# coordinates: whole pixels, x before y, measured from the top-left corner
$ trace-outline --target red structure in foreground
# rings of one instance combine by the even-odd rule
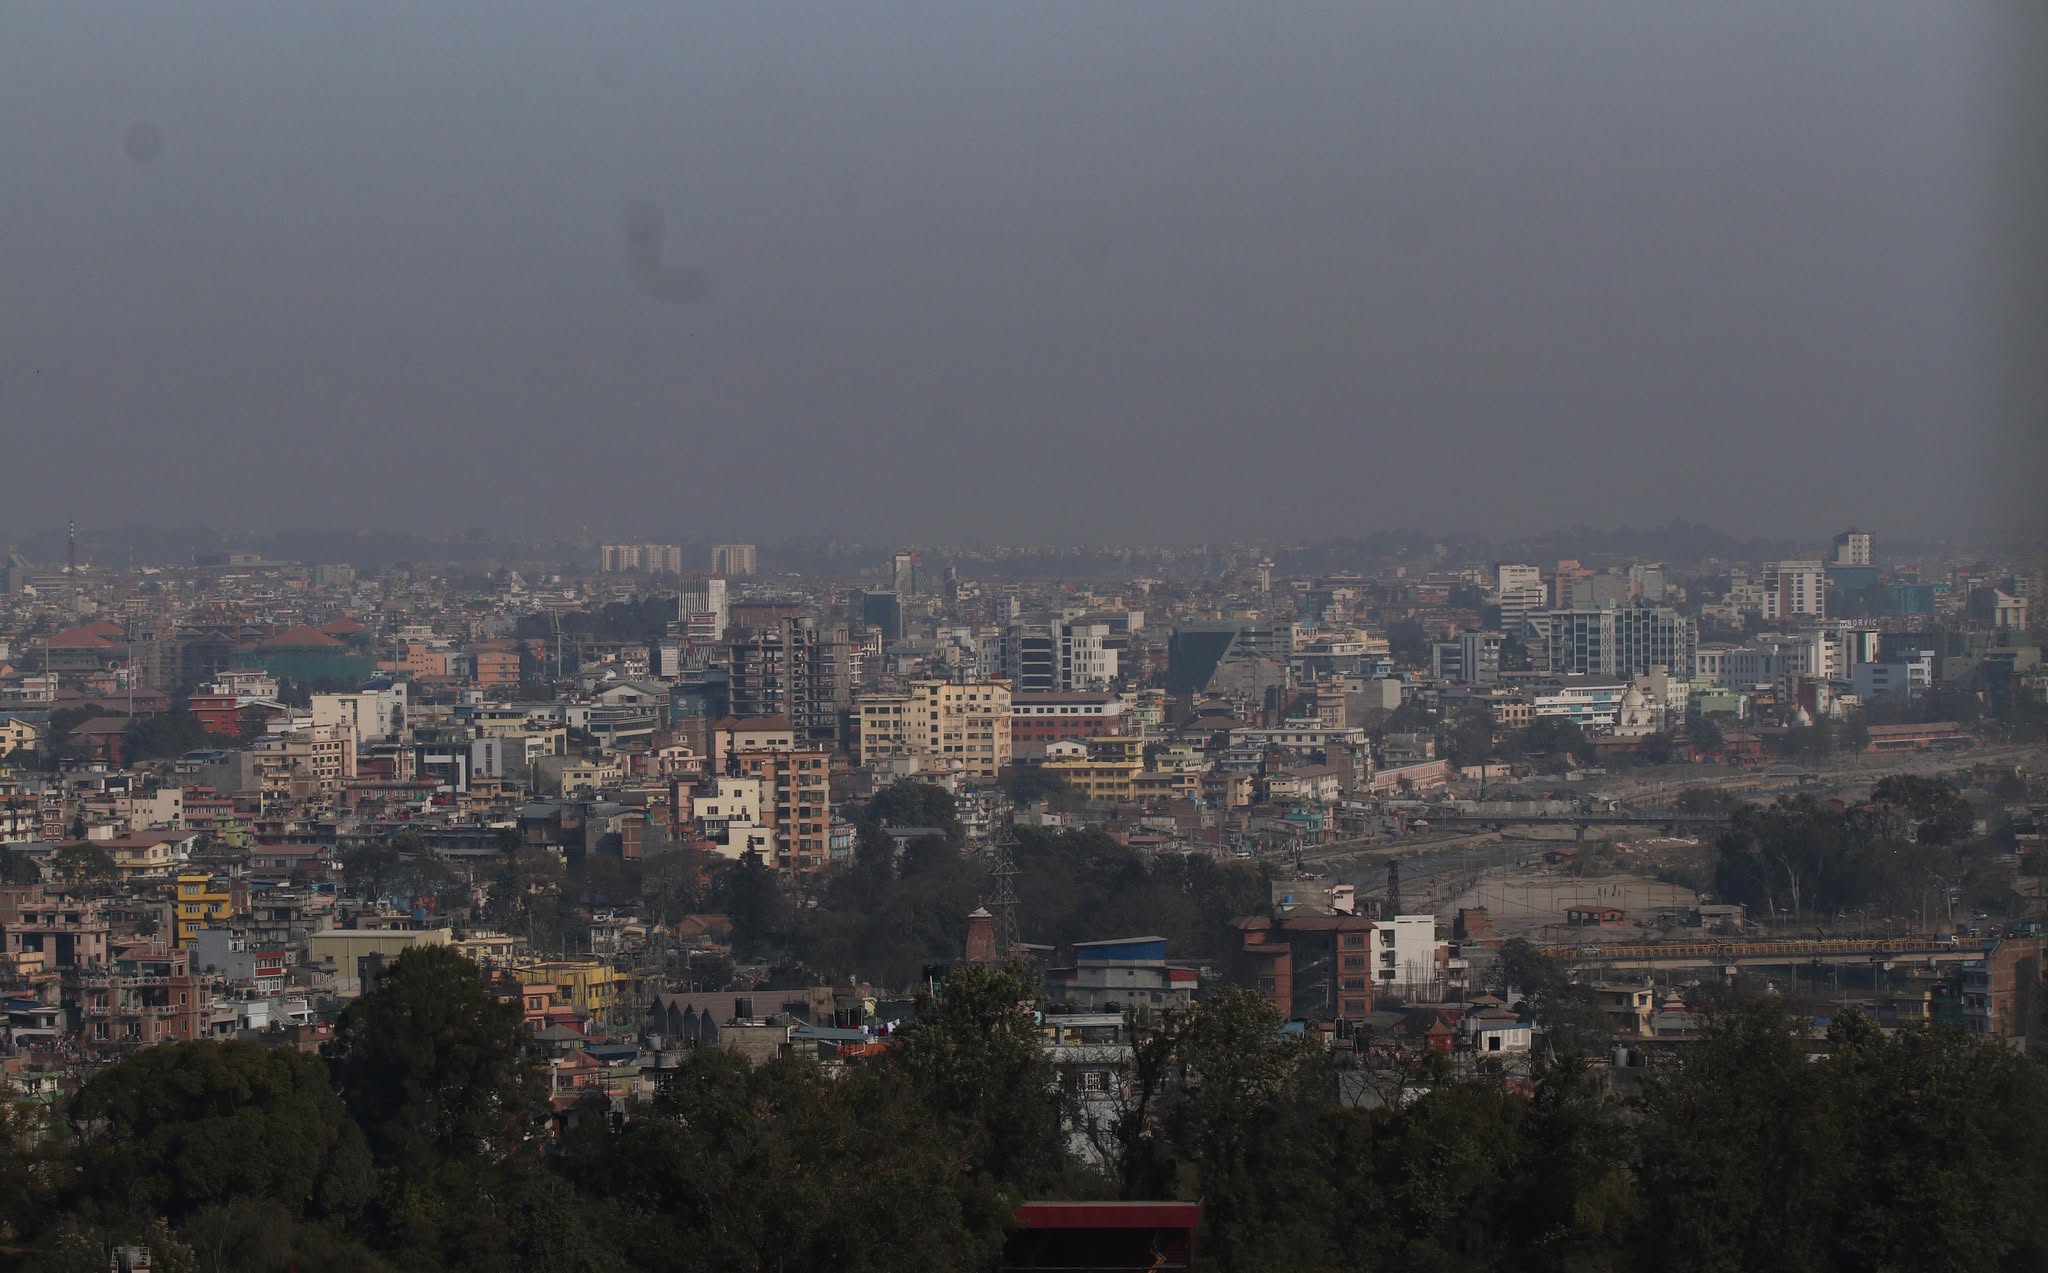
[[[1203,1210],[1200,1203],[1158,1202],[1046,1202],[1024,1203],[1017,1208],[998,1268],[999,1273],[1057,1269],[1075,1273],[1184,1273],[1194,1267],[1194,1236]]]

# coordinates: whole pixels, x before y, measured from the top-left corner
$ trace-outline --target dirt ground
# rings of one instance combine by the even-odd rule
[[[1574,877],[1555,871],[1482,878],[1451,899],[1436,903],[1439,918],[1448,921],[1461,908],[1486,907],[1500,936],[1553,942],[1636,940],[1645,935],[1633,922],[1664,906],[1690,908],[1698,900],[1691,889],[1629,875]],[[1619,906],[1628,913],[1628,925],[1598,929],[1569,927],[1565,922],[1565,912],[1574,906]]]

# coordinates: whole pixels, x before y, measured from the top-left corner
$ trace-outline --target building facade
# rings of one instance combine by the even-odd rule
[[[1697,624],[1668,606],[1634,605],[1548,611],[1525,620],[1525,639],[1533,655],[1543,660],[1544,669],[1556,675],[1636,676],[1661,666],[1683,675],[1691,674],[1697,642]]]
[[[1008,684],[1000,680],[957,682],[926,680],[914,682],[906,693],[863,696],[860,702],[860,760],[869,767],[904,758],[923,770],[948,770],[972,778],[991,782],[1012,756],[1012,700]]]

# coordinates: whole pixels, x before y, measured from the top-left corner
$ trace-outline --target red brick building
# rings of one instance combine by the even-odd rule
[[[1334,913],[1288,915],[1276,920],[1259,915],[1231,921],[1240,938],[1231,956],[1231,982],[1257,992],[1287,1019],[1309,1021],[1362,1020],[1372,1012],[1373,990],[1371,963],[1373,922],[1369,917]]]
[[[203,1038],[211,1003],[207,981],[192,974],[189,952],[156,946],[138,946],[119,951],[109,965],[91,969],[79,968],[68,972],[61,985],[66,1011],[75,1014],[81,1043],[89,1052],[122,1051],[163,1043]]]
[[[1119,696],[1105,692],[1013,692],[1011,696],[1011,748],[1013,757],[1041,757],[1048,743],[1066,740],[1080,740],[1118,734],[1125,723]]]

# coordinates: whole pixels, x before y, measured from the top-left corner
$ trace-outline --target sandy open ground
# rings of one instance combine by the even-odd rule
[[[1549,872],[1502,878],[1497,875],[1477,881],[1452,900],[1437,904],[1438,917],[1448,920],[1461,908],[1486,907],[1500,936],[1520,936],[1553,941],[1591,941],[1637,939],[1644,934],[1632,922],[1662,907],[1691,907],[1698,900],[1691,889],[1627,875],[1579,877]],[[1565,923],[1565,911],[1574,906],[1621,906],[1631,922],[1624,927],[1600,929],[1569,928]]]

